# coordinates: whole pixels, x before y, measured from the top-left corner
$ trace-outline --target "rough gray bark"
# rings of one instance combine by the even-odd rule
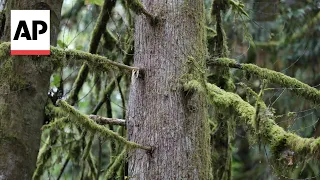
[[[41,133],[40,129],[44,118],[44,108],[47,98],[47,94],[49,86],[50,78],[54,68],[49,57],[39,56],[9,56],[9,49],[2,49],[0,52],[0,160],[0,179],[6,180],[31,179],[36,163],[37,154],[39,149]],[[51,45],[55,45],[57,40],[57,35],[59,27],[60,13],[62,4],[62,0],[8,0],[6,4],[6,22],[3,37],[0,38],[4,41],[10,41],[10,9],[51,9]]]
[[[134,65],[144,69],[144,73],[137,77],[133,74],[128,107],[127,121],[128,135],[129,140],[148,146],[152,146],[155,151],[149,152],[142,150],[137,150],[129,154],[129,179],[211,179],[210,168],[209,134],[206,109],[206,102],[203,94],[192,95],[182,90],[181,85],[181,77],[187,73],[185,70],[194,65],[187,63],[188,56],[194,57],[198,64],[203,64],[206,57],[206,42],[204,30],[204,9],[202,0],[142,0],[146,10],[162,19],[158,24],[151,24],[149,20],[143,15],[136,17],[135,30],[135,44]]]

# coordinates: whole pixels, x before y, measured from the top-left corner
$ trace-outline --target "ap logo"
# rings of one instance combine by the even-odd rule
[[[50,10],[11,10],[11,55],[50,55]]]

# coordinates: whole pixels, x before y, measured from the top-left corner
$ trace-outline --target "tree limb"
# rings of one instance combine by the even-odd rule
[[[121,69],[132,71],[138,71],[139,69],[138,67],[134,67],[113,61],[103,56],[98,55],[89,53],[83,51],[66,49],[66,50],[59,48],[51,46],[51,53],[50,57],[52,58],[51,64],[52,63],[58,66],[62,66],[64,62],[77,61],[83,60],[84,61],[88,62],[89,65],[97,68],[101,70],[107,70],[111,68],[108,66],[112,66]],[[0,43],[0,53],[1,51],[0,57],[5,56],[10,54],[10,42],[2,42],[4,43]]]
[[[105,176],[104,179],[108,180],[113,177],[114,177],[114,175],[116,171],[123,162],[123,161],[125,158],[127,154],[128,148],[125,146],[124,148],[114,161],[110,167],[109,167]]]
[[[312,156],[312,158],[320,159],[320,138],[315,139],[313,138],[303,138],[293,133],[287,132],[281,127],[276,124],[268,115],[265,115],[263,119],[261,119],[260,124],[261,138],[265,144],[269,144],[274,153],[280,153],[288,148],[292,150],[299,155],[304,156]],[[213,84],[207,83],[208,97],[209,101],[213,104],[220,108],[230,108],[237,114],[243,124],[244,122],[248,128],[250,134],[254,137],[256,133],[254,116],[255,118],[255,108],[248,103],[241,99],[239,95],[229,92],[223,90]],[[185,84],[184,89],[188,91],[191,90],[196,90],[200,91],[205,92],[205,88],[198,81],[194,80]]]
[[[62,108],[62,110],[69,114],[69,116],[70,116],[74,117],[69,119],[77,124],[83,126],[87,129],[94,132],[99,132],[101,135],[106,136],[110,136],[123,143],[132,148],[138,148],[150,151],[153,149],[150,147],[141,145],[127,140],[123,137],[103,126],[97,124],[90,119],[87,115],[83,114],[70,105],[66,102],[62,100],[60,100],[56,103]]]
[[[59,48],[53,47],[51,47],[51,55],[55,55],[55,53],[65,53],[67,59],[65,60],[72,59],[81,59],[87,61],[89,65],[93,65],[98,67],[107,68],[106,64],[107,65],[111,65],[120,68],[118,69],[123,69],[131,71],[134,70],[136,71],[140,69],[136,67],[133,67],[120,63],[113,61],[103,56],[98,55],[85,52],[77,50],[64,50]]]
[[[89,115],[88,117],[93,120],[97,123],[101,125],[107,125],[105,124],[114,125],[126,126],[126,124],[125,120],[121,119],[113,118],[108,118],[96,115]]]
[[[269,82],[277,84],[281,86],[282,87],[287,88],[297,95],[303,97],[308,100],[310,100],[319,105],[320,101],[320,91],[294,78],[288,76],[282,73],[271,70],[265,68],[261,68],[255,65],[251,64],[241,64],[237,62],[233,59],[223,58],[218,58],[214,60],[211,60],[209,63],[214,65],[227,67],[240,69],[257,76],[263,79],[265,79],[269,80]]]

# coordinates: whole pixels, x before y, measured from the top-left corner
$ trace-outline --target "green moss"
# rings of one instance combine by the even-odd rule
[[[51,46],[50,51],[51,54],[48,59],[47,57],[47,62],[51,62],[51,63],[54,67],[54,69],[56,69],[60,67],[63,67],[66,62],[70,61],[71,60],[66,58],[66,53],[61,49]]]
[[[52,131],[51,129],[49,135],[39,151],[37,159],[37,166],[34,172],[32,179],[35,180],[41,179],[41,177],[47,168],[45,166],[51,157],[52,153],[52,149],[50,146],[54,144],[57,140],[57,131],[53,129]]]
[[[4,59],[4,58],[9,56],[10,54],[10,42],[4,42],[0,43],[0,60]]]
[[[204,119],[208,119],[207,110],[206,85],[206,73],[205,60],[207,57],[207,51],[204,44],[206,44],[204,11],[197,11],[189,6],[194,2],[187,0],[182,3],[180,10],[189,21],[193,22],[197,22],[193,28],[197,31],[199,36],[195,39],[192,39],[192,44],[188,45],[192,51],[188,52],[187,57],[184,62],[183,67],[182,75],[179,79],[183,87],[183,90],[185,90],[185,98],[186,102],[187,113],[189,113],[186,124],[192,125],[194,119],[190,118],[196,114],[201,113],[202,121],[201,126],[196,128],[195,132],[198,132],[195,137],[193,137],[196,141],[195,150],[191,155],[190,153],[191,158],[190,171],[197,167],[199,176],[204,178],[212,179],[211,160],[210,162],[211,156],[209,143],[210,135],[210,131],[209,122]],[[184,87],[184,83],[191,81],[201,82],[198,84],[193,84],[191,83],[189,87]],[[192,89],[193,85],[197,86]],[[204,159],[207,161],[202,161]],[[201,110],[201,112],[197,111]]]
[[[251,64],[245,64],[243,65],[242,66],[243,70],[247,71],[261,78],[266,79],[273,83],[275,83],[287,88],[299,96],[301,96],[316,103],[320,103],[320,91],[315,88],[311,87],[306,84],[305,84],[294,78],[292,78],[281,73],[277,72],[267,69],[263,68],[259,68],[258,66]]]
[[[311,146],[310,144],[311,153],[315,154],[319,154],[320,150],[320,138],[318,138],[311,143],[310,142]]]
[[[275,139],[270,143],[270,146],[272,153],[276,155],[276,156],[280,156],[281,152],[286,149],[287,144],[287,140],[286,136],[281,135],[279,136],[275,135],[273,136],[277,138],[273,138]],[[277,128],[272,128],[271,131],[272,132]],[[275,132],[277,132],[276,130]]]
[[[86,115],[82,113],[75,109],[63,100],[60,100],[57,102],[62,109],[64,111],[69,114],[72,118],[71,117],[72,122],[79,126],[82,126],[93,133],[96,132],[100,133],[102,136],[107,137],[111,137],[131,147],[132,148],[140,148],[146,150],[151,150],[151,147],[148,147],[137,144],[133,142],[128,141],[124,138],[120,136],[116,133],[103,126],[97,124]]]
[[[89,63],[95,70],[108,71],[112,68],[118,69],[125,69],[130,71],[133,70],[138,70],[138,68],[125,65],[125,64],[115,62],[103,56],[98,55],[76,50],[66,50],[59,48],[51,46],[51,54],[50,56],[46,58],[46,62],[52,62],[48,64],[53,64],[55,68],[62,67],[63,67],[65,62],[69,62],[68,63],[76,61],[84,61]],[[9,42],[5,42],[0,44],[0,60],[7,59],[4,57],[10,57],[10,44]]]
[[[302,157],[301,160],[306,156],[313,156],[313,158],[320,158],[319,154],[318,156],[320,145],[320,138],[316,139],[310,138],[302,138],[295,134],[287,132],[273,121],[270,116],[266,114],[263,118],[260,123],[260,127],[262,142],[270,145],[273,153],[275,157],[279,157],[281,153],[285,150],[289,149],[293,151],[296,155]],[[248,128],[248,132],[255,138],[256,130],[254,121],[255,113],[255,108],[248,103],[244,101],[236,94],[224,91],[215,85],[211,84],[207,84],[209,92],[209,97],[210,102],[222,108],[231,108],[236,115],[240,118],[240,120],[246,124]],[[186,84],[186,88],[190,88],[195,89],[199,87],[200,83],[195,81],[193,81]],[[261,106],[261,111],[267,111],[265,106]]]
[[[50,117],[60,118],[63,117],[68,117],[68,113],[67,113],[60,108],[55,106],[51,103],[50,103],[46,105],[45,110],[46,115],[48,115]]]
[[[108,180],[113,177],[114,179],[114,175],[116,171],[123,162],[126,156],[129,149],[125,146],[121,153],[117,156],[111,166],[109,167],[107,172],[104,178],[104,179]]]
[[[237,61],[236,60],[224,57],[225,58],[219,58],[212,60],[211,59],[211,63],[213,63],[215,65],[226,67],[233,67],[231,66],[237,64]]]
[[[43,128],[40,129],[44,130],[49,129],[62,129],[70,122],[70,118],[68,117],[65,117],[61,118],[57,118],[53,121],[48,124],[47,124],[41,127]]]
[[[7,88],[8,91],[19,91],[19,90],[27,88],[29,86],[28,82],[25,81],[25,78],[18,74],[19,72],[16,71],[14,65],[14,58],[10,56],[5,56],[0,61],[1,66],[0,71],[0,84],[2,84],[4,88],[5,85],[9,86]]]
[[[89,154],[92,147],[92,145],[94,138],[95,133],[94,135],[94,133],[90,133],[89,136],[89,140],[86,144],[86,146],[84,150],[84,152],[82,156],[82,160],[86,160]]]
[[[206,85],[206,73],[205,60],[207,57],[207,51],[204,44],[206,44],[204,11],[196,10],[190,6],[195,3],[190,0],[185,0],[180,8],[180,12],[182,12],[187,19],[192,22],[197,22],[193,28],[197,31],[197,35],[196,39],[192,39],[192,44],[189,44],[190,50],[187,55],[187,57],[184,61],[182,73],[181,77],[179,79],[185,92],[185,100],[188,116],[185,123],[191,127],[194,119],[190,118],[196,114],[200,113],[202,118],[197,117],[197,119],[201,120],[201,126],[196,128],[195,132],[199,132],[193,137],[196,141],[195,149],[191,155],[190,153],[191,159],[190,170],[197,169],[198,177],[212,179],[211,160],[210,162],[211,156],[209,143],[210,135],[209,121],[205,121],[208,119],[207,110]],[[191,83],[189,87],[183,85],[186,83],[193,80],[201,83],[199,84],[194,84]],[[197,86],[192,88],[193,85]]]
[[[314,102],[315,103],[320,103],[320,91],[294,78],[287,76],[282,73],[271,70],[265,68],[261,68],[255,65],[251,64],[240,64],[235,61],[236,60],[225,58],[220,58],[213,60],[212,63],[219,66],[223,66],[237,68],[241,69],[245,71],[250,74],[260,77],[261,79],[265,79],[272,83],[278,84],[283,87],[286,88],[297,95],[305,98]]]
[[[233,10],[238,11],[239,13],[244,15],[249,18],[249,17],[248,13],[244,10],[245,5],[240,1],[229,0],[230,4],[231,5]]]

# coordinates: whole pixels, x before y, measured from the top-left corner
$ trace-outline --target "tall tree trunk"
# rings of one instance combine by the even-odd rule
[[[159,17],[160,21],[155,24],[151,23],[145,16],[137,16],[135,26],[135,47],[134,62],[135,66],[143,68],[144,72],[139,72],[139,76],[133,75],[129,101],[127,118],[128,136],[129,140],[145,145],[151,146],[155,149],[151,152],[141,150],[137,150],[129,154],[129,177],[133,179],[210,179],[211,170],[210,166],[209,129],[206,110],[207,106],[205,98],[203,94],[192,95],[183,91],[181,84],[182,77],[187,73],[186,69],[193,68],[189,66],[203,65],[206,57],[206,42],[204,30],[204,9],[202,0],[143,0],[142,3],[150,13]],[[190,57],[194,57],[196,65],[187,61]]]
[[[25,179],[31,179],[36,163],[37,154],[39,149],[41,133],[40,129],[43,122],[44,114],[44,107],[48,96],[47,95],[51,75],[53,71],[54,67],[49,57],[41,56],[9,56],[10,48],[0,49],[0,160],[0,179],[10,180]],[[62,6],[62,0],[8,0],[6,3],[6,19],[4,33],[1,39],[4,41],[10,41],[10,10],[41,9],[51,10],[51,44],[55,45],[57,41],[57,36],[59,27],[61,6]]]

